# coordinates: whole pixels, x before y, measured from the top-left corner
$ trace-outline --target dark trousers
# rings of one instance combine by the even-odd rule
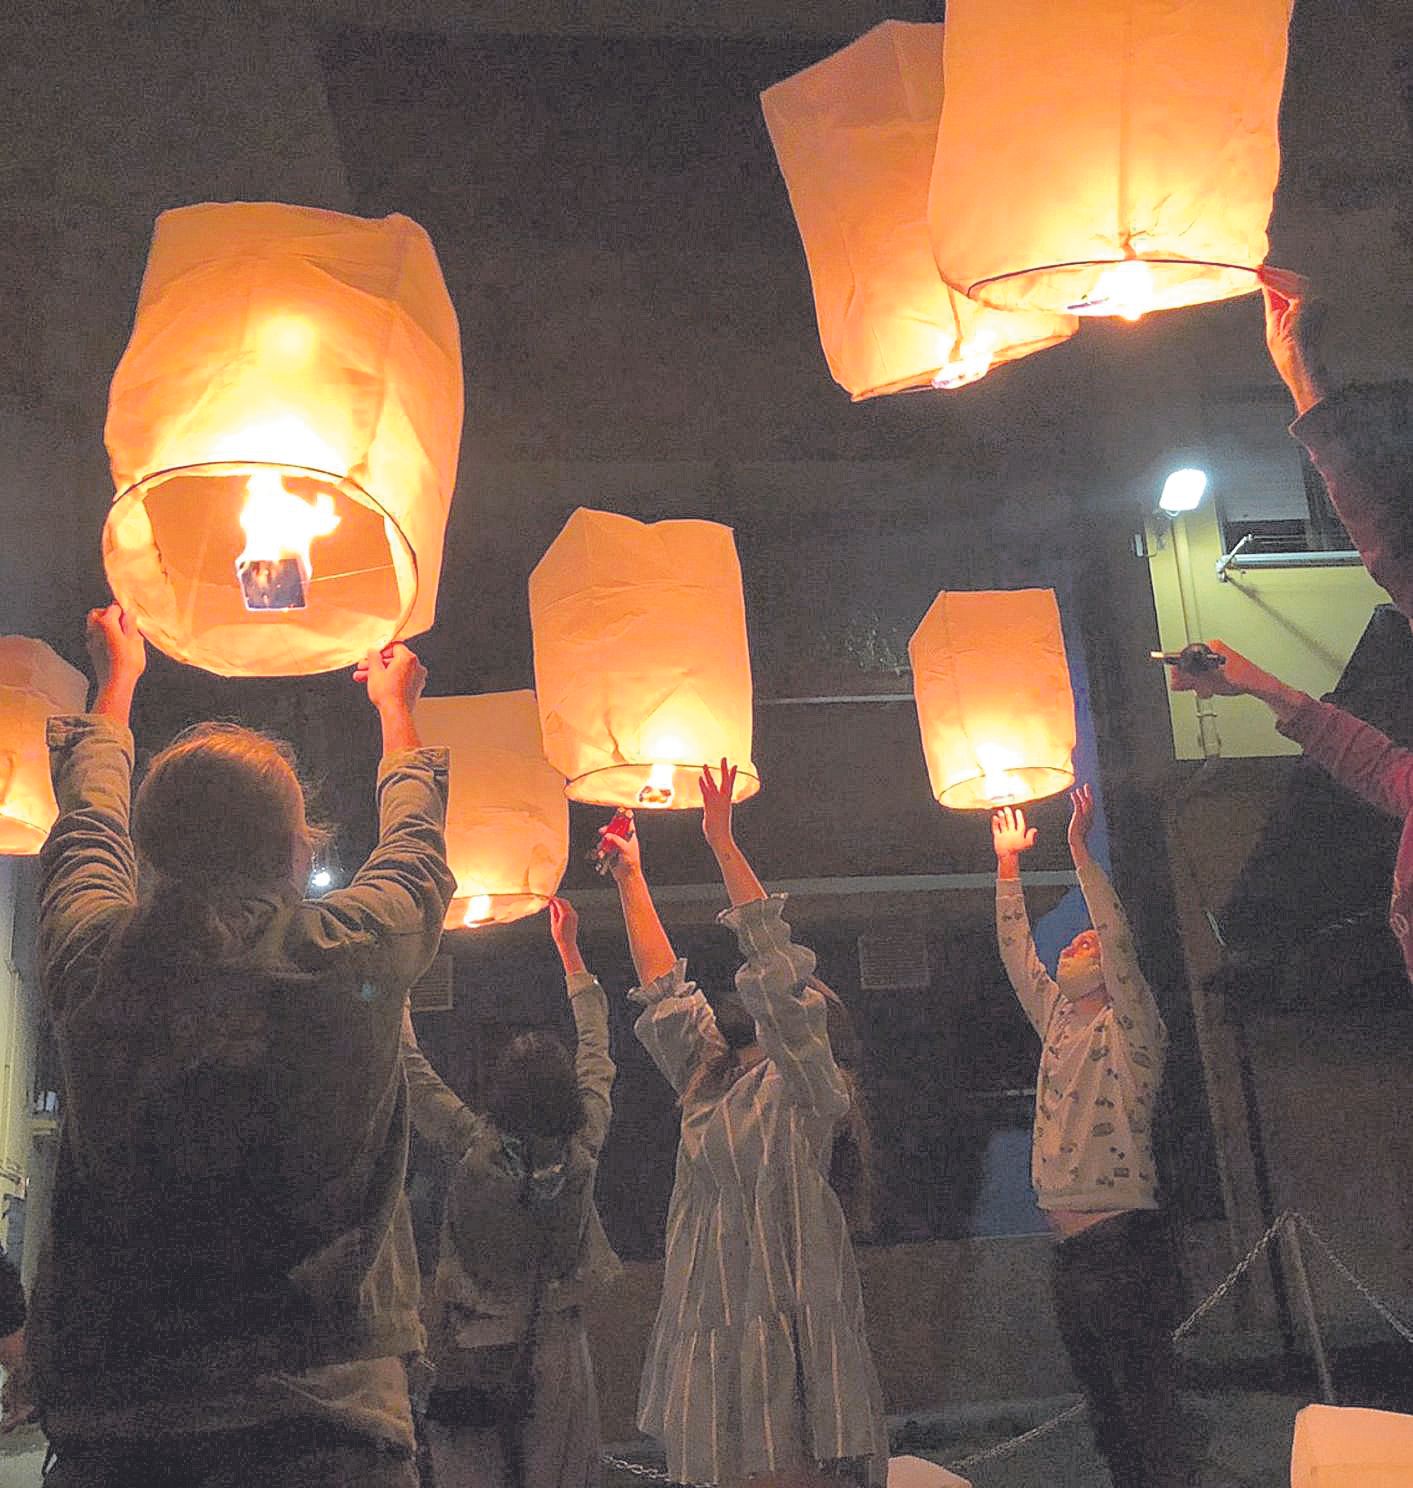
[[[1182,1302],[1180,1281],[1165,1221],[1157,1211],[1130,1211],[1056,1243],[1052,1275],[1055,1312],[1071,1364],[1086,1397],[1097,1447],[1108,1466],[1115,1488],[1184,1488],[1194,1482],[1178,1404],[1176,1358],[1169,1334],[1179,1321]]]
[[[115,1439],[53,1442],[55,1460],[44,1480],[45,1488],[417,1488],[418,1476],[413,1457],[393,1446],[307,1421],[288,1421],[269,1425],[140,1443]]]

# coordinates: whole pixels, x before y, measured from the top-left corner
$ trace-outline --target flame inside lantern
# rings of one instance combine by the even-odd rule
[[[491,896],[483,893],[477,893],[469,898],[463,917],[463,924],[468,927],[474,927],[484,924],[491,919],[493,911]]]
[[[1116,263],[1099,277],[1091,294],[1086,299],[1067,307],[1076,314],[1113,315],[1135,323],[1153,306],[1155,292],[1152,269],[1140,259],[1126,259]]]
[[[1022,785],[1011,772],[1017,762],[1012,753],[994,745],[982,744],[975,748],[976,760],[982,771],[982,788],[988,804],[999,806],[1017,799],[1022,793]]]
[[[672,804],[675,794],[674,776],[677,761],[685,756],[685,749],[680,739],[673,735],[659,739],[650,752],[653,760],[647,781],[638,794],[638,804],[653,807],[667,807]]]
[[[258,470],[248,477],[245,500],[239,519],[247,540],[235,567],[246,605],[250,610],[279,610],[303,608],[307,602],[307,590],[313,576],[311,552],[314,539],[331,534],[340,522],[331,495],[322,491],[312,503],[289,491],[277,470]]]

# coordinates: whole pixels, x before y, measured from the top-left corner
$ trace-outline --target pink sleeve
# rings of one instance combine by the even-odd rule
[[[1306,754],[1329,772],[1335,779],[1389,814],[1403,819],[1413,812],[1413,751],[1397,745],[1377,729],[1332,704],[1311,699],[1277,727],[1279,731],[1301,745]]]

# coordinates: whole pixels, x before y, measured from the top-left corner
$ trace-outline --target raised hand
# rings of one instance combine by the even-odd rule
[[[625,838],[604,828],[599,829],[600,844],[607,854],[608,871],[615,881],[620,883],[629,878],[641,874],[641,847],[636,831],[631,837]]]
[[[566,899],[556,896],[551,898],[548,904],[552,939],[558,951],[566,974],[570,975],[585,970],[585,965],[578,946],[578,914],[573,905]]]
[[[86,624],[86,643],[99,687],[104,688],[115,682],[134,685],[145,669],[146,659],[145,642],[132,616],[115,602],[104,607],[92,609],[88,614]]]
[[[998,861],[1015,861],[1021,853],[1028,851],[1033,847],[1036,839],[1036,829],[1027,825],[1024,813],[1020,808],[1004,807],[994,811],[992,818],[993,845]]]
[[[370,702],[380,710],[390,706],[410,711],[420,697],[427,680],[427,671],[418,658],[405,644],[395,643],[380,650],[371,650],[366,659],[355,668],[353,680],[366,684]]]
[[[1193,691],[1201,699],[1217,696],[1241,696],[1253,691],[1253,685],[1270,676],[1220,640],[1206,642],[1210,650],[1226,658],[1224,665],[1200,671],[1190,671],[1176,666],[1169,669],[1171,691]]]
[[[699,781],[703,811],[702,828],[707,842],[714,847],[725,846],[733,842],[732,821],[732,803],[737,769],[724,758],[720,762],[719,782],[713,778],[711,766],[704,766]]]
[[[1072,858],[1077,862],[1088,857],[1088,838],[1094,821],[1094,805],[1091,787],[1087,784],[1081,784],[1070,793],[1072,812],[1067,834],[1068,842]]]
[[[1260,275],[1265,312],[1266,344],[1273,363],[1292,395],[1299,415],[1325,396],[1324,377],[1314,347],[1321,317],[1321,307],[1310,300],[1308,282],[1297,273],[1263,265]]]

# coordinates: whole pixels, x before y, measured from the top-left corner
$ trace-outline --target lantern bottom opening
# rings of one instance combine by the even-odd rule
[[[1072,787],[1075,779],[1073,770],[1052,766],[1006,768],[999,782],[996,775],[977,774],[952,784],[938,794],[937,799],[942,806],[957,810],[991,810],[1004,806],[1020,805],[1051,796]]]
[[[308,675],[349,666],[400,636],[417,594],[417,563],[405,534],[376,501],[352,480],[302,466],[223,462],[157,472],[125,490],[114,500],[102,535],[105,568],[114,596],[134,615],[146,637],[171,657],[222,676]],[[252,475],[274,472],[288,493],[309,504],[327,496],[338,520],[332,531],[311,539],[304,604],[296,609],[250,609],[242,590],[238,565],[247,543],[240,519]]]
[[[699,783],[703,764],[674,764],[667,766],[645,763],[615,765],[584,773],[568,781],[564,790],[569,799],[587,804],[647,811],[699,809],[701,805]],[[758,793],[761,783],[752,764],[738,766],[732,800],[736,804]]]
[[[48,828],[41,828],[22,818],[0,812],[0,857],[38,855],[48,836]]]
[[[1224,300],[1259,290],[1258,267],[1172,257],[1102,259],[1086,260],[1029,267],[974,281],[965,293],[980,303],[997,309],[1043,311],[1060,314],[1136,319],[1142,314]],[[1133,276],[1127,285],[1113,276]]]
[[[508,924],[545,910],[550,896],[532,893],[485,895],[489,902],[486,913],[471,920],[467,919],[468,910],[472,903],[472,897],[462,896],[453,899],[444,922],[446,931],[463,930],[475,931],[494,925]]]

